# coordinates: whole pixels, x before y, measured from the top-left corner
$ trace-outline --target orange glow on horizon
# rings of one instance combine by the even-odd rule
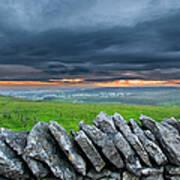
[[[53,82],[49,82],[35,81],[0,81],[0,87],[5,86],[5,87],[8,86],[44,86],[48,85],[46,86],[51,85],[58,85],[58,83]]]
[[[56,82],[64,82],[75,83],[79,83],[85,81],[83,78],[78,78],[76,79],[59,79],[61,80],[52,79],[49,81]]]
[[[135,80],[119,80],[107,82],[99,82],[95,83],[96,86],[105,87],[119,87],[136,86],[180,86],[180,84],[177,83],[180,83],[180,80],[145,80],[137,79]]]
[[[59,86],[63,87],[74,86],[88,86],[107,87],[118,87],[137,86],[180,86],[180,80],[144,80],[140,79],[130,80],[119,80],[104,82],[86,82],[85,79],[68,79],[54,80],[52,79],[46,82],[40,81],[0,81],[0,87],[13,87],[24,86]],[[82,82],[84,83],[81,83]]]

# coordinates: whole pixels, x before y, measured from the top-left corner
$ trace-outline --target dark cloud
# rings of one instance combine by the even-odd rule
[[[72,0],[68,1],[60,0],[54,0],[53,2],[49,0],[30,1],[22,0],[17,1],[5,0],[1,0],[0,5],[0,68],[3,69],[4,65],[14,67],[21,68],[20,74],[13,72],[10,70],[0,72],[0,79],[12,79],[16,78],[25,79],[45,79],[69,77],[69,78],[78,77],[84,77],[91,81],[95,79],[99,81],[108,79],[115,80],[118,78],[131,79],[136,78],[136,76],[132,77],[123,76],[123,73],[129,72],[138,74],[137,78],[172,79],[170,78],[178,79],[180,70],[180,26],[179,22],[180,16],[180,2],[177,0],[171,1],[163,0],[159,0],[155,2],[151,0],[141,0],[137,2],[130,0],[111,0],[98,1],[88,0]],[[37,70],[39,74],[29,77],[26,67]]]

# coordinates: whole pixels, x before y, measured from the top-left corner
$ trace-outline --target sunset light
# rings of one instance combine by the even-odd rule
[[[96,86],[105,87],[119,87],[136,86],[179,86],[180,80],[140,80],[136,79],[138,80],[119,80],[107,82],[99,82],[95,83]]]
[[[84,81],[84,79],[80,78],[76,78],[78,79],[62,79],[58,80],[54,79],[56,80],[52,79],[49,81],[56,82],[62,82],[75,83],[79,83]]]
[[[119,80],[104,82],[88,82],[84,79],[68,79],[54,80],[52,79],[46,82],[40,81],[0,81],[0,87],[23,86],[58,86],[62,87],[67,86],[77,86],[84,87],[88,86],[107,87],[119,87],[138,86],[180,86],[180,80],[143,80],[139,79],[131,80]]]
[[[0,87],[4,87],[15,86],[43,86],[54,85],[58,85],[58,83],[54,82],[48,82],[34,81],[0,81]]]

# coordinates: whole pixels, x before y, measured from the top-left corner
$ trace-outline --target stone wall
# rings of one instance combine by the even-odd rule
[[[138,180],[161,180],[165,179],[176,180],[180,180],[180,122],[174,118],[165,119],[160,123],[144,115],[140,116],[141,125],[132,119],[128,122],[120,115],[116,113],[112,116],[109,116],[102,111],[95,119],[92,126],[82,122],[79,123],[79,132],[72,131],[70,136],[65,129],[53,121],[48,124],[40,122],[35,125],[30,132],[26,131],[17,133],[4,128],[0,128],[0,179],[24,180],[28,179],[49,180],[61,179],[62,180]]]

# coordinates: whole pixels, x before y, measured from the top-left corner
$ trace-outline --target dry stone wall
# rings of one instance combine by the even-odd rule
[[[166,119],[159,123],[149,117],[142,115],[140,117],[141,125],[131,118],[128,123],[120,114],[116,113],[112,116],[108,116],[106,113],[102,112],[94,119],[92,127],[84,122],[79,122],[79,132],[71,131],[71,135],[62,127],[58,123],[53,121],[48,124],[41,122],[37,123],[31,130],[17,133],[4,128],[0,128],[0,180],[5,180],[9,179],[14,180],[54,180],[58,179],[65,180],[165,180],[180,180],[180,122],[174,118]]]

